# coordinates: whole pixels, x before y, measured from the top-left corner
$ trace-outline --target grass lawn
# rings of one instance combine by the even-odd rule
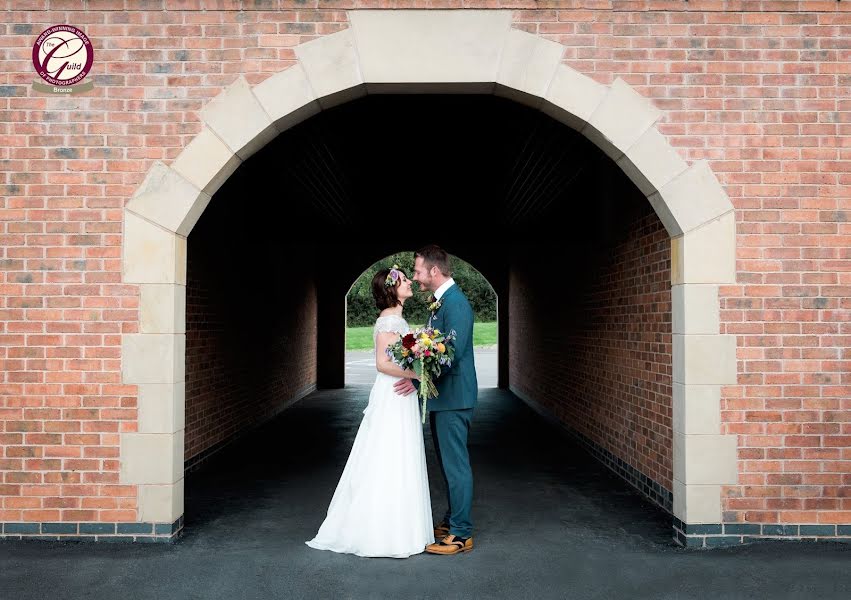
[[[359,350],[372,349],[373,344],[372,339],[372,335],[373,327],[355,327],[347,328],[346,333],[346,350]],[[474,324],[474,331],[473,340],[474,346],[482,346],[495,345],[497,342],[497,322],[478,322]]]

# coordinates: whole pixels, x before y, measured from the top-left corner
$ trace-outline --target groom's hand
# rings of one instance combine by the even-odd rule
[[[401,379],[394,384],[394,390],[397,395],[407,395],[411,393],[416,391],[416,387],[415,387],[410,379]]]

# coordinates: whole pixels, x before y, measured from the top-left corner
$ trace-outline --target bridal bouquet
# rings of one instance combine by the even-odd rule
[[[402,368],[414,370],[420,380],[419,393],[422,403],[422,422],[425,423],[428,399],[439,395],[434,381],[441,373],[443,366],[451,366],[455,351],[453,343],[456,337],[455,331],[444,333],[429,326],[404,335],[400,340],[387,347],[386,352],[393,362]]]

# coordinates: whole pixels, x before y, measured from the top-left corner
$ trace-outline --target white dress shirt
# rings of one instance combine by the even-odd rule
[[[455,280],[451,277],[435,291],[434,295],[436,300],[440,300],[444,294],[451,286],[455,284]]]

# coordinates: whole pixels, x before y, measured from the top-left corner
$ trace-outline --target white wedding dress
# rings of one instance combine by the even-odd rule
[[[434,542],[432,515],[419,403],[416,392],[402,397],[395,393],[393,386],[400,378],[378,372],[370,393],[369,402],[348,459],[331,501],[326,517],[315,538],[305,543],[313,548],[368,557],[405,558],[424,551],[425,546]],[[378,318],[374,327],[373,342],[379,332],[408,333],[408,323],[401,316],[391,315]]]

